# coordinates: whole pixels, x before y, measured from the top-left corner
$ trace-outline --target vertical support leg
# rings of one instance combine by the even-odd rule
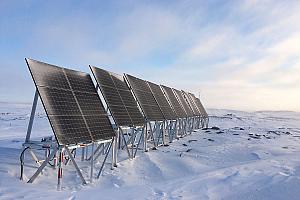
[[[85,149],[85,147],[82,148],[81,161],[84,161]]]
[[[38,92],[36,89],[35,93],[32,107],[30,118],[27,131],[25,142],[29,142],[32,129],[34,118],[36,110],[38,98]]]
[[[142,138],[144,138],[144,131],[145,127],[143,125],[143,128],[142,128],[140,136],[136,147],[135,152],[133,157],[135,158],[136,156],[137,151],[141,142]]]
[[[120,131],[118,128],[117,132],[116,137],[114,141],[113,152],[113,156],[112,167],[117,167],[117,163],[118,149],[120,138],[119,140],[120,136]]]
[[[167,122],[163,121],[161,126],[162,130],[161,131],[162,135],[162,139],[163,145],[166,145],[165,137],[166,129],[167,128],[165,123]]]
[[[144,144],[144,151],[147,152],[148,151],[147,146],[148,133],[148,129],[147,126],[148,128],[147,121],[144,126],[145,127],[143,131],[144,131],[144,136],[143,134],[144,138],[143,136]]]
[[[135,132],[134,127],[132,127],[131,134],[131,159],[135,158],[134,157],[134,150],[135,136]]]
[[[58,168],[58,177],[57,190],[61,190],[62,178],[63,169],[62,171],[63,156],[64,157],[63,153],[63,149],[60,149],[59,152]]]
[[[90,177],[90,181],[92,184],[93,180],[93,176],[94,162],[94,142],[92,143],[91,152],[91,164]]]
[[[85,160],[88,160],[88,150],[89,150],[87,145],[85,148]]]

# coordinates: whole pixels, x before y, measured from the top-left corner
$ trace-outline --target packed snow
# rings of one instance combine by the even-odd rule
[[[31,104],[18,104],[0,103],[0,199],[136,199],[270,199],[299,199],[300,179],[300,113],[294,112],[272,112],[268,111],[254,112],[246,112],[227,110],[209,109],[210,121],[210,128],[196,131],[185,137],[175,141],[168,146],[159,148],[148,152],[138,151],[136,158],[132,160],[126,159],[126,152],[121,152],[120,161],[117,168],[111,170],[108,162],[100,179],[83,186],[72,165],[64,166],[63,186],[62,191],[56,191],[57,171],[51,168],[47,167],[32,185],[19,180],[20,171],[19,158],[21,147],[25,137],[30,114]],[[33,129],[32,137],[38,139],[52,134],[49,124],[41,107],[39,105]],[[89,163],[77,160],[84,176],[88,179],[89,175]],[[27,178],[34,173],[34,164],[27,155],[27,161],[31,166],[25,166],[25,174]],[[95,175],[99,167],[100,163],[96,164]]]

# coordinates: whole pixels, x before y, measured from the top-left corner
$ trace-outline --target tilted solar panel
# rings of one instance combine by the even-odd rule
[[[161,85],[161,87],[164,93],[172,107],[178,118],[183,118],[187,117],[187,115],[185,111],[180,104],[177,99],[172,89],[166,86]]]
[[[191,109],[187,103],[184,97],[182,92],[178,90],[173,88],[173,90],[178,100],[187,114],[188,118],[189,117],[195,116],[194,115]]]
[[[146,81],[143,80],[127,74],[125,74],[125,76],[129,84],[133,91],[133,92],[137,99],[144,114],[148,120],[153,121],[160,121],[165,119],[148,85]]]
[[[182,92],[191,109],[193,112],[194,116],[200,116],[201,114],[194,103],[193,99],[190,97],[188,93],[182,90]]]
[[[156,84],[152,83],[148,81],[149,82],[147,82],[153,95],[163,114],[165,119],[172,120],[172,119],[176,119],[177,117],[171,106],[166,98],[166,97],[163,92],[160,86]]]
[[[90,76],[85,73],[67,69],[48,64],[30,59],[25,59],[28,66],[46,112],[55,136],[60,145],[66,145],[82,143],[87,143],[100,140],[109,139],[114,135],[114,131],[104,110],[103,106],[94,86]]]
[[[197,104],[197,100],[195,95],[191,93],[188,93],[188,95],[196,108],[197,108],[198,112],[199,114],[200,112],[200,116],[204,116],[201,110],[198,106]]]
[[[101,91],[115,121],[118,126],[139,126],[144,124],[144,118],[139,109],[137,103],[134,98],[130,90],[125,81],[123,76],[101,69],[96,67],[90,66],[90,68],[99,86]]]
[[[203,116],[208,117],[208,115],[204,107],[199,98],[196,98],[196,103],[199,109],[201,109],[201,114],[202,112]]]

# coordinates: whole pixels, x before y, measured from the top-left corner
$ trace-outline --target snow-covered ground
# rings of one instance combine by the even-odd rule
[[[56,191],[56,171],[50,168],[46,168],[43,174],[39,176],[32,185],[19,180],[19,157],[21,145],[25,137],[31,105],[0,103],[0,199],[128,199],[275,199],[299,199],[300,181],[300,113],[292,112],[246,112],[212,109],[208,110],[210,117],[210,127],[215,126],[221,130],[210,129],[206,130],[200,130],[172,143],[167,147],[163,147],[145,153],[139,151],[135,160],[122,160],[117,167],[112,171],[107,163],[104,172],[100,179],[86,186],[82,186],[72,164],[64,168],[63,191]],[[41,109],[38,107],[38,113],[32,133],[33,137],[38,137],[51,135],[49,124]],[[78,161],[85,177],[88,177],[89,171],[88,164]],[[33,169],[26,167],[25,172],[28,176],[33,173]]]

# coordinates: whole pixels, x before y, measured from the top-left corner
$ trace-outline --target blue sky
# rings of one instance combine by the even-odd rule
[[[21,102],[31,102],[34,92],[34,86],[23,58],[29,57],[53,64],[88,72],[88,63],[119,73],[127,72],[141,78],[192,92],[196,94],[201,93],[201,98],[206,107],[246,110],[289,110],[300,111],[300,1],[261,1],[255,0],[237,1],[168,1],[68,1],[0,0],[0,101]]]

